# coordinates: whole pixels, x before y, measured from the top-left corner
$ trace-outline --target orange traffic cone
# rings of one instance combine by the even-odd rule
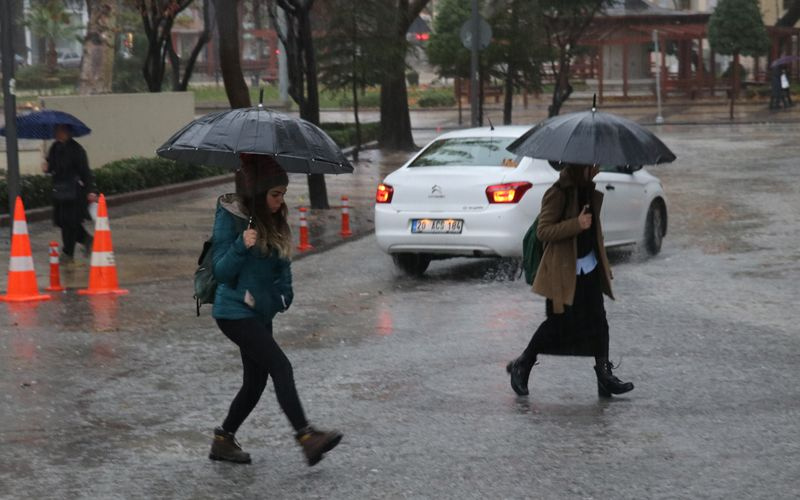
[[[50,285],[44,290],[58,292],[66,290],[60,283],[60,266],[59,259],[58,242],[54,241],[51,241],[49,247],[50,275]]]
[[[98,208],[91,259],[91,265],[88,289],[79,290],[79,294],[89,295],[110,294],[127,294],[128,290],[118,289],[118,279],[113,250],[112,240],[105,198],[101,193],[98,202]]]
[[[17,197],[15,203],[10,260],[8,275],[7,291],[6,295],[0,296],[0,301],[16,302],[42,300],[49,300],[51,295],[40,294],[38,290],[24,208],[21,198]]]
[[[300,207],[300,242],[297,248],[299,251],[304,252],[313,249],[313,247],[309,241],[309,230],[307,220],[307,207]]]
[[[341,228],[340,235],[345,238],[352,236],[352,232],[350,228],[349,200],[348,196],[343,195],[341,198],[342,203],[341,224]]]

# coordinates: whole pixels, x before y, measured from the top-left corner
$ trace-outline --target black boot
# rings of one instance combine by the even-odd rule
[[[529,377],[532,367],[537,363],[527,363],[522,360],[522,358],[517,358],[506,365],[507,373],[510,373],[510,384],[515,393],[520,396],[525,396],[529,395],[528,386]]]
[[[610,398],[614,394],[621,394],[626,393],[634,389],[633,383],[629,382],[623,382],[612,374],[612,370],[614,367],[612,363],[608,361],[604,361],[594,367],[597,376],[598,390],[598,396],[605,398]]]
[[[298,443],[302,448],[307,460],[309,466],[313,466],[323,459],[324,454],[330,451],[337,446],[342,439],[343,435],[337,431],[320,431],[309,425],[297,432],[295,437]]]
[[[250,455],[242,450],[238,442],[235,438],[233,433],[227,432],[220,427],[214,428],[214,436],[209,457],[210,459],[220,461],[228,461],[236,463],[242,463],[247,464],[251,463],[251,459]]]

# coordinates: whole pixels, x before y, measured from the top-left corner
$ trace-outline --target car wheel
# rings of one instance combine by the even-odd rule
[[[660,252],[664,236],[666,233],[666,215],[664,205],[658,202],[653,202],[650,206],[647,215],[645,226],[645,233],[644,238],[645,248],[648,254],[652,256],[656,255]]]
[[[406,274],[412,276],[422,276],[427,269],[431,261],[431,257],[423,254],[404,253],[391,255],[396,266]]]

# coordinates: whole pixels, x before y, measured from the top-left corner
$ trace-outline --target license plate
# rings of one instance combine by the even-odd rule
[[[461,234],[463,227],[463,220],[457,219],[413,219],[411,226],[411,233],[442,233]]]

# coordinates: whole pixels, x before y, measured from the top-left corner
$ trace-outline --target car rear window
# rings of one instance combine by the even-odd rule
[[[494,166],[517,167],[516,156],[505,148],[516,138],[504,137],[473,137],[471,138],[458,138],[444,139],[434,142],[408,166],[415,167],[468,166]]]

